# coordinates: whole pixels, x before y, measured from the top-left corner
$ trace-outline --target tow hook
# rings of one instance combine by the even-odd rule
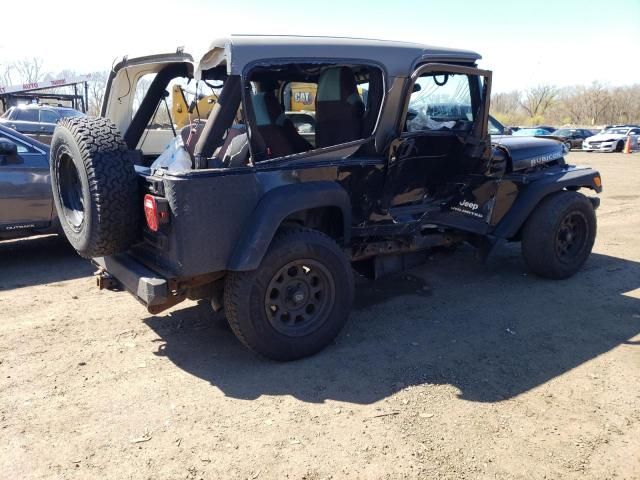
[[[98,289],[101,290],[105,289],[112,290],[119,289],[120,285],[116,278],[103,269],[98,269],[94,274],[96,281]]]

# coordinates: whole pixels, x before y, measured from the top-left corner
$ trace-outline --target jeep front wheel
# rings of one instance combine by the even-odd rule
[[[226,277],[224,297],[226,317],[236,336],[250,349],[269,358],[281,361],[295,360],[314,354],[329,344],[337,335],[345,324],[351,308],[354,288],[350,263],[338,245],[329,237],[318,231],[300,228],[284,229],[277,235],[257,270],[248,272],[232,272]]]
[[[522,251],[525,262],[531,271],[540,276],[553,279],[562,279],[570,277],[580,269],[590,254],[595,240],[596,232],[596,218],[593,206],[585,196],[577,192],[563,191],[551,195],[543,200],[537,207],[525,224],[522,239]]]

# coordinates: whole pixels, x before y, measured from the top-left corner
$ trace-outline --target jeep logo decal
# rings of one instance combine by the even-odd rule
[[[473,211],[477,210],[479,207],[479,205],[475,203],[470,202],[466,200],[463,200],[459,202],[460,207],[461,206],[467,208]]]

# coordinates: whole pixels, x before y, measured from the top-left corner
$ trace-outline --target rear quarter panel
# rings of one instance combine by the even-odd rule
[[[134,254],[175,276],[190,276],[225,270],[227,261],[244,226],[244,219],[249,218],[262,192],[262,188],[252,171],[237,173],[229,171],[224,173],[215,173],[199,172],[181,176],[165,176],[162,180],[165,196],[169,203],[171,211],[170,223],[160,230],[160,235],[166,237],[166,246],[162,249],[146,242],[137,245],[132,249]]]

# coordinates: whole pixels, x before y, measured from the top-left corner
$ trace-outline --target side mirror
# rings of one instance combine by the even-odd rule
[[[4,139],[0,139],[0,165],[14,164],[18,164],[23,163],[23,159],[17,154],[17,145],[9,140]]]
[[[0,139],[0,155],[3,156],[7,156],[16,155],[17,153],[17,145],[14,143],[8,140],[4,139]]]

